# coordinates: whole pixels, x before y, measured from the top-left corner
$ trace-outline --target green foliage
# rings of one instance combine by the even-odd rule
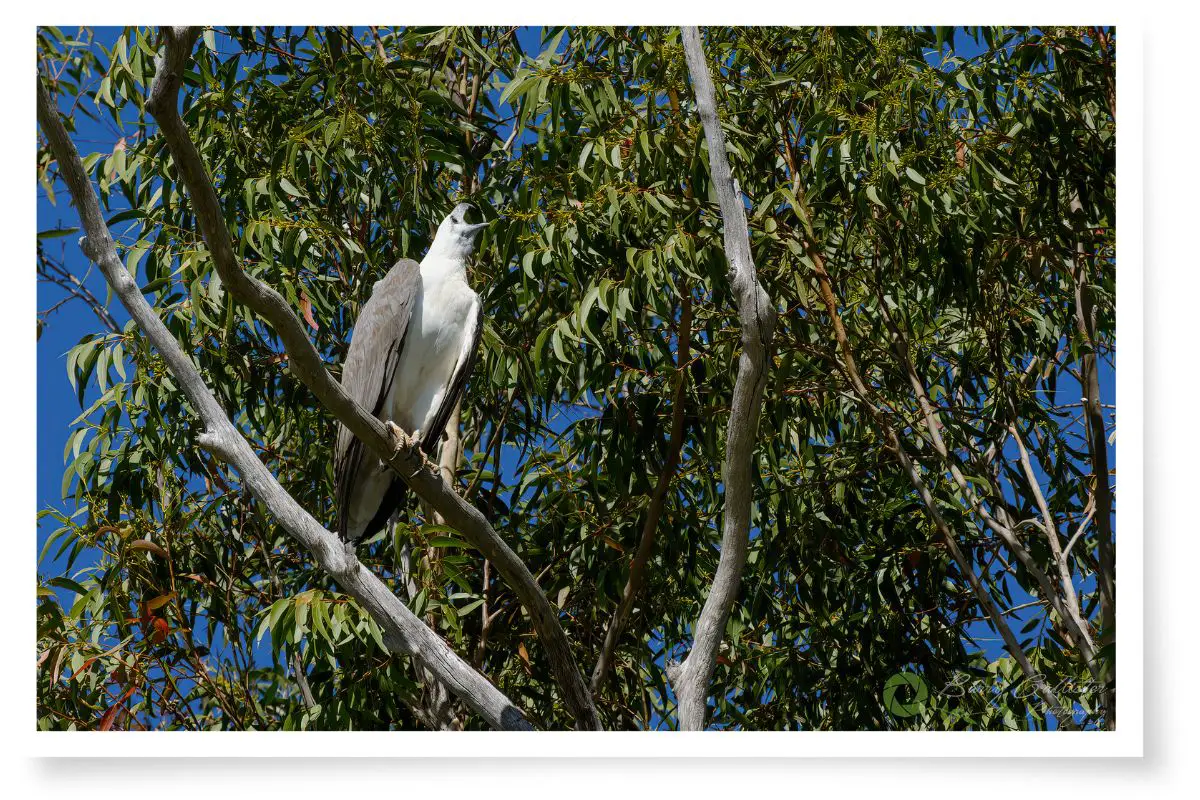
[[[904,332],[915,373],[941,411],[942,435],[977,493],[1014,520],[1039,519],[1033,491],[1006,441],[1009,424],[1025,439],[1064,541],[1083,522],[1094,486],[1087,438],[1057,385],[1075,387],[1084,353],[1111,359],[1114,324],[1114,148],[1112,35],[1076,29],[715,28],[704,31],[733,171],[747,200],[752,247],[761,280],[781,312],[759,437],[751,551],[712,689],[714,726],[763,729],[1024,728],[1047,724],[1015,661],[980,641],[996,635],[879,427],[852,394],[806,241],[823,254],[856,364],[921,470],[973,568],[1002,608],[1043,600],[1034,581],[984,526],[924,436],[911,377],[893,343]],[[686,645],[717,563],[725,428],[739,341],[706,152],[676,29],[552,28],[530,53],[513,29],[233,29],[206,32],[184,81],[183,116],[212,175],[245,269],[287,297],[335,374],[370,286],[401,256],[421,258],[435,223],[464,197],[493,219],[470,277],[487,310],[482,352],[463,405],[464,461],[456,480],[557,601],[578,662],[590,672],[619,599],[667,451],[675,388],[683,381],[684,439],[642,590],[597,703],[609,728],[672,727],[674,707],[663,665]],[[62,510],[48,510],[39,589],[39,725],[44,728],[132,727],[373,729],[419,727],[420,671],[384,649],[378,627],[295,548],[230,470],[196,447],[196,422],[158,357],[133,327],[87,337],[65,357],[82,412],[66,442]],[[85,158],[131,272],[261,457],[304,508],[330,522],[334,422],[293,376],[270,329],[222,290],[167,151],[141,108],[153,72],[154,32],[127,28],[110,51],[47,28],[39,31],[39,60],[66,112],[108,116],[124,134],[117,149]],[[410,606],[542,726],[569,722],[530,624],[513,595],[450,530],[424,524],[416,508],[408,524],[359,548],[364,562],[403,593],[402,549],[413,554]],[[1043,601],[1011,618],[1028,656],[1055,686],[1085,684],[1087,672]],[[897,715],[883,688],[900,672],[918,673],[930,692],[922,714]],[[1093,343],[1077,329],[1071,260],[1085,252],[1098,332]],[[1070,565],[1095,628],[1096,536],[1074,547]],[[676,363],[682,303],[694,307],[689,363]],[[1087,688],[1065,691],[1095,725],[1103,716]],[[54,164],[39,149],[39,180],[53,196]],[[293,677],[301,663],[316,704],[307,710]],[[1043,536],[1024,537],[1038,564],[1051,564]],[[977,56],[955,55],[973,37]]]

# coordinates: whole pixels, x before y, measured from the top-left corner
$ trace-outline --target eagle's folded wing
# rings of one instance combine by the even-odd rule
[[[398,366],[410,320],[421,284],[419,264],[409,259],[401,259],[374,287],[355,324],[341,379],[342,386],[362,406],[376,416],[380,417]],[[354,487],[366,459],[372,458],[362,443],[343,425],[339,424],[335,453],[335,502],[337,510],[337,533],[346,540]]]

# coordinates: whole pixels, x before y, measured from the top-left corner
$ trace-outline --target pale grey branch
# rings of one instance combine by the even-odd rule
[[[959,546],[955,537],[941,513],[933,496],[922,476],[919,468],[908,455],[894,431],[888,428],[887,432],[891,448],[910,478],[935,526],[948,548],[962,575],[971,587],[974,594],[1005,643],[1006,648],[1017,662],[1025,676],[1058,719],[1060,726],[1064,728],[1077,728],[1070,711],[1061,704],[1056,694],[1029,660],[1004,616]]]
[[[1088,503],[1084,519],[1064,549],[1063,558],[1068,558],[1072,549],[1086,531],[1096,512],[1096,507],[1094,501]]]
[[[1031,555],[1013,529],[993,516],[961,470],[957,454],[948,447],[941,432],[944,426],[938,410],[930,399],[924,382],[916,371],[910,352],[907,334],[894,322],[885,304],[881,306],[882,315],[892,334],[894,347],[912,386],[922,413],[922,423],[933,449],[947,468],[967,503],[986,525],[1000,537],[1038,584],[1043,597],[1063,620],[1070,637],[1081,651],[1086,664],[1096,678],[1100,677],[1094,658],[1094,649],[1068,573],[1065,578],[1064,597],[1060,597],[1047,574]],[[1057,533],[1043,499],[1044,525],[1032,520],[1025,521],[1040,529],[1053,541],[1052,549],[1058,564]],[[1024,445],[1010,425],[1009,434],[1017,437],[1020,449],[1024,454]],[[1040,490],[1033,480],[1034,489],[1040,497]]]
[[[1098,666],[1095,662],[1095,646],[1089,632],[1088,624],[1081,610],[1078,595],[1075,589],[1066,553],[1062,548],[1056,523],[1034,472],[1026,446],[1016,426],[1010,424],[1009,429],[1018,447],[1019,458],[1027,481],[1033,493],[1044,522],[1043,531],[1058,572],[1066,611],[1070,615],[1075,634],[1079,637],[1078,645],[1089,669],[1095,677],[1100,678]]]
[[[154,311],[119,258],[93,188],[46,87],[38,75],[38,121],[46,135],[78,211],[86,236],[79,242],[86,256],[97,264],[125,308],[163,358],[205,429],[198,437],[199,443],[236,467],[250,490],[272,513],[288,533],[311,553],[319,565],[368,611],[384,631],[384,643],[392,652],[419,656],[442,682],[494,728],[527,730],[532,728],[522,713],[494,685],[455,654],[449,645],[428,628],[329,531],[308,514],[280,485],[236,429],[191,362]]]
[[[697,27],[682,27],[681,32],[685,54],[708,147],[710,172],[719,203],[724,232],[724,245],[742,333],[742,345],[727,431],[725,461],[723,466],[724,512],[721,555],[710,591],[694,629],[692,647],[684,662],[669,672],[678,701],[680,730],[703,730],[708,688],[714,674],[719,646],[738,592],[748,549],[754,449],[777,310],[760,284],[752,257],[744,206],[733,181],[725,150],[725,139],[717,113],[714,87]]]
[[[1098,562],[1095,578],[1100,601],[1100,645],[1111,643],[1115,634],[1115,559],[1112,523],[1113,495],[1109,482],[1110,477],[1104,416],[1101,400],[1097,354],[1099,344],[1097,335],[1096,308],[1091,288],[1094,278],[1089,274],[1087,249],[1081,237],[1076,243],[1075,257],[1069,264],[1071,277],[1075,286],[1075,321],[1083,345],[1079,357],[1080,373],[1078,377],[1084,392],[1083,412],[1086,423],[1088,453],[1092,468],[1092,499],[1096,507],[1094,516]],[[1108,686],[1106,693],[1107,726],[1111,731],[1116,726],[1115,689],[1116,673],[1114,660],[1109,659],[1107,672]],[[1077,193],[1071,197],[1069,207],[1073,217],[1083,216],[1083,206]],[[1078,224],[1081,220],[1072,219],[1072,225]]]

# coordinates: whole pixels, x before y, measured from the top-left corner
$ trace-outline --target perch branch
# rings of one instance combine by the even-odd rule
[[[384,644],[391,652],[421,657],[438,679],[495,728],[531,730],[531,726],[520,710],[483,676],[456,655],[449,645],[428,628],[329,531],[308,514],[280,485],[237,430],[196,369],[154,311],[119,258],[93,188],[53,102],[39,75],[37,90],[38,117],[78,211],[86,236],[79,242],[86,256],[97,264],[122,303],[161,355],[204,427],[198,442],[237,468],[249,490],[274,514],[286,531],[312,554],[319,565],[368,611],[384,631]]]
[[[146,106],[157,121],[185,187],[215,267],[229,293],[271,324],[288,354],[291,369],[325,407],[379,458],[390,465],[406,482],[412,490],[489,560],[525,606],[546,652],[565,701],[580,728],[600,729],[599,717],[557,615],[528,568],[496,532],[480,511],[463,500],[443,479],[437,469],[430,469],[418,450],[407,447],[382,422],[359,406],[330,374],[294,312],[278,292],[246,274],[238,263],[215,189],[178,110],[178,92],[198,28],[162,28],[165,47],[156,60],[156,72]]]

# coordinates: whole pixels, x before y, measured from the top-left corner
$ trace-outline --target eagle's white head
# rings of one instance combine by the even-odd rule
[[[460,202],[440,224],[426,259],[431,256],[463,262],[474,250],[478,234],[488,223],[468,223],[467,212],[473,208],[470,204]]]

